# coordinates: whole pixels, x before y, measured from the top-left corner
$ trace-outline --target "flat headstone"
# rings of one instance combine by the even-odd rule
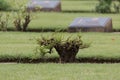
[[[81,31],[79,30],[84,31],[89,31],[102,32],[111,32],[112,30],[112,19],[110,18],[101,18],[103,17],[99,18],[88,18],[85,17],[81,18],[77,18],[70,24],[69,29],[71,31]]]
[[[61,11],[61,1],[59,0],[30,0],[30,1],[27,6],[27,9],[30,10],[34,11],[37,7],[38,8],[43,11]]]

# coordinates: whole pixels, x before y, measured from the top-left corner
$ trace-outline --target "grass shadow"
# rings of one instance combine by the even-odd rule
[[[63,10],[62,13],[97,13],[94,11],[82,10]]]

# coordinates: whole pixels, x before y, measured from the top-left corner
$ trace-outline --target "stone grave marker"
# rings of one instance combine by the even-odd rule
[[[27,11],[40,11],[38,10],[43,11],[51,11],[60,12],[61,10],[61,1],[59,0],[30,0],[30,1],[27,6]]]
[[[70,32],[84,31],[85,32],[111,32],[112,30],[112,19],[110,18],[102,18],[104,17],[96,18],[88,18],[84,17],[82,18],[77,18],[70,24],[69,29]]]

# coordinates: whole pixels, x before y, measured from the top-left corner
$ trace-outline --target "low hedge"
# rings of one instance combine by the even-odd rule
[[[8,10],[10,6],[5,0],[0,0],[0,11],[4,10]]]

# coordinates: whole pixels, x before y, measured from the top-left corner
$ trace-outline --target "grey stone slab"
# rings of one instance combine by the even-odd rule
[[[59,6],[61,2],[60,0],[29,0],[31,1],[27,4],[27,8],[31,9],[31,10],[37,7],[37,8],[46,9],[54,9],[58,7],[56,6]],[[60,7],[61,7],[61,6],[60,5]]]
[[[70,23],[70,27],[105,27],[106,23],[112,18],[76,18],[72,23],[71,25]]]
[[[97,18],[83,17],[79,17],[81,18],[77,18],[69,25],[69,29],[71,29],[71,30],[75,28],[80,29],[86,29],[87,32],[87,28],[89,32],[89,30],[94,31],[96,31],[94,30],[99,31],[100,27],[102,31],[102,28],[105,29],[103,31],[111,31],[112,27],[112,19],[111,18],[107,18],[101,17]],[[91,29],[90,30],[90,28],[91,28]]]

